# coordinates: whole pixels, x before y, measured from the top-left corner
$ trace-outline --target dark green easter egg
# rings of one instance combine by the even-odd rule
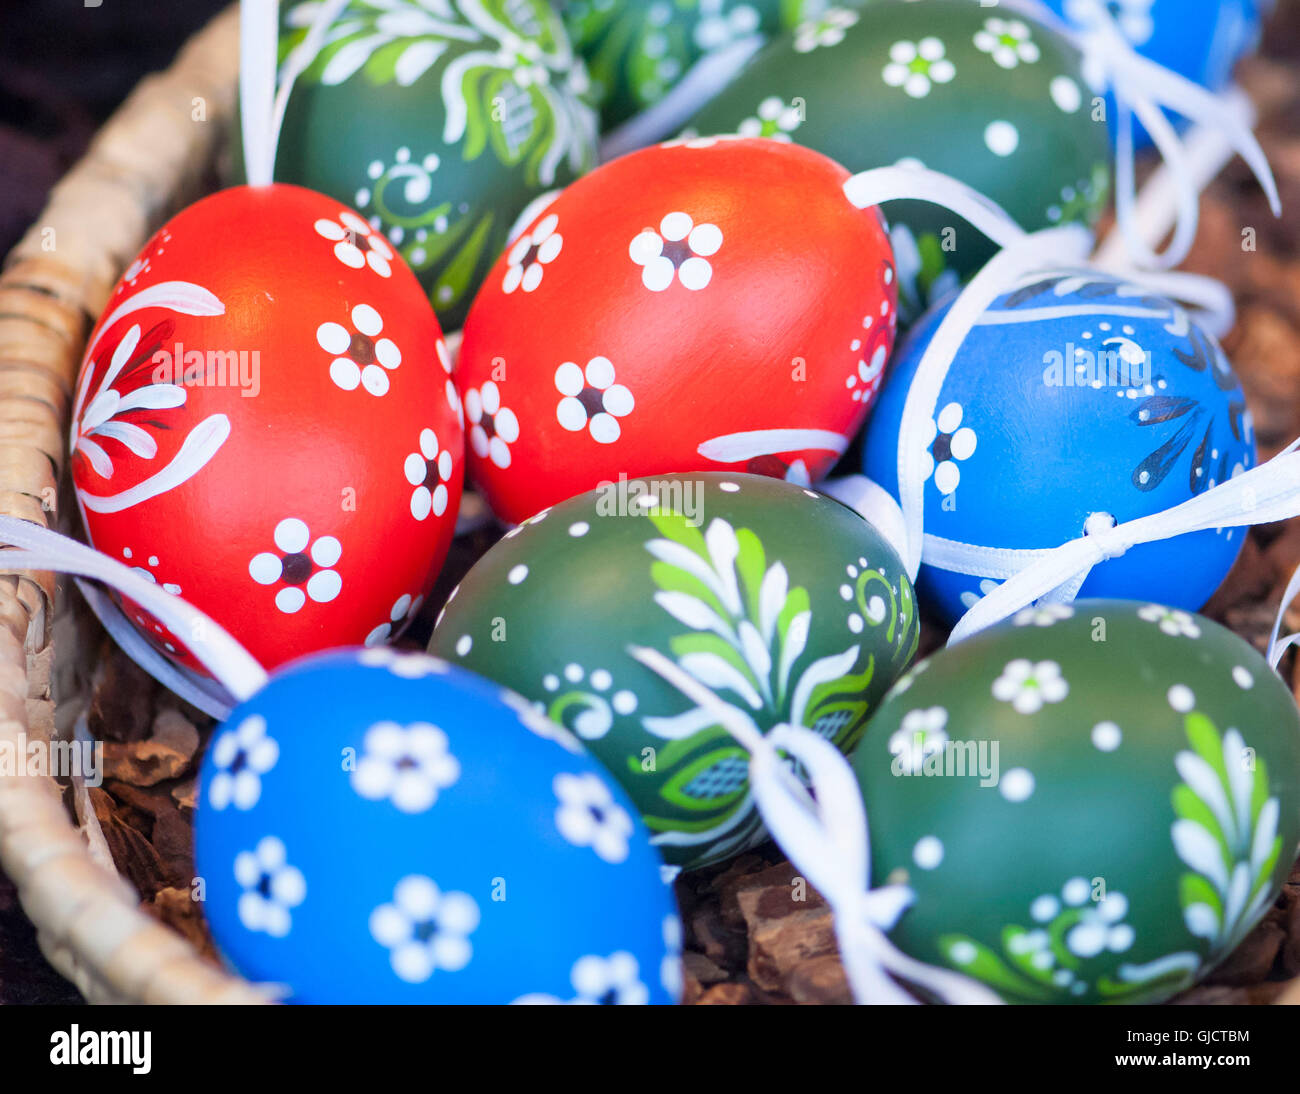
[[[869,816],[873,883],[903,882],[916,897],[890,933],[897,946],[920,960],[960,970],[1016,1003],[1156,1002],[1189,985],[1228,954],[1271,907],[1292,867],[1300,840],[1300,718],[1289,690],[1250,645],[1216,623],[1188,613],[1139,602],[1098,600],[1031,609],[919,664],[887,696],[852,759]]]
[[[659,102],[699,61],[755,34],[766,36],[798,25],[827,7],[827,0],[565,0],[558,4],[575,48],[586,62],[604,125],[610,127]]]
[[[726,858],[767,838],[749,791],[747,753],[708,714],[630,652],[633,646],[657,651],[765,730],[785,722],[809,727],[848,752],[880,698],[913,658],[919,635],[913,592],[899,557],[875,529],[838,502],[784,481],[744,474],[706,473],[624,481],[567,500],[517,526],[475,565],[452,596],[436,626],[429,650],[517,691],[576,734],[628,790],[669,863],[691,867]]]
[[[360,235],[367,249],[399,251],[428,292],[445,329],[458,329],[476,288],[506,244],[513,221],[535,196],[569,182],[594,164],[596,116],[585,100],[587,77],[558,16],[544,0],[353,0],[330,30],[326,45],[296,81],[287,105],[276,158],[276,178],[321,191],[357,209],[375,228],[377,239]],[[288,6],[282,17],[281,58],[301,42],[319,7],[315,3]]]
[[[1027,231],[1076,221],[1094,226],[1109,194],[1110,144],[1104,116],[1094,121],[1092,93],[1083,76],[1080,52],[1060,34],[1022,15],[961,0],[872,0],[859,10],[835,9],[822,15],[822,30],[802,28],[769,44],[689,124],[688,133],[762,135],[806,144],[856,171],[911,162],[951,175],[997,202]],[[914,319],[926,305],[978,270],[994,253],[994,245],[966,221],[935,206],[913,201],[886,204],[899,270],[900,308],[905,319]]]

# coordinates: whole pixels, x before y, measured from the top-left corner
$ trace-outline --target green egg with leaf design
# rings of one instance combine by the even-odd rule
[[[1027,231],[1075,222],[1095,227],[1110,193],[1111,145],[1104,109],[1087,82],[1081,52],[1067,37],[1021,11],[964,0],[870,0],[860,6],[840,5],[828,9],[816,21],[772,41],[688,121],[686,134],[761,136],[803,144],[831,157],[852,171],[917,163],[955,178],[997,202]],[[997,250],[980,231],[944,209],[915,200],[885,203],[899,274],[900,314],[907,323],[980,269]]]
[[[811,20],[828,6],[828,0],[555,0],[576,49],[586,62],[605,126],[613,126],[661,101],[696,66],[746,40],[760,39]]]
[[[785,481],[745,474],[704,473],[612,482],[543,511],[512,530],[475,565],[453,594],[435,628],[430,651],[511,688],[575,734],[627,789],[669,865],[691,868],[730,857],[767,838],[748,786],[748,756],[722,727],[643,659],[652,650],[766,730],[786,722],[811,728],[847,752],[855,745],[880,699],[914,657],[919,634],[913,590],[896,552],[872,526],[839,502]]]
[[[851,759],[868,812],[874,886],[906,885],[911,900],[890,928],[891,941],[918,960],[966,973],[1013,1003],[1147,1003],[1160,1001],[1189,986],[1225,958],[1272,907],[1295,861],[1300,840],[1300,718],[1290,691],[1251,645],[1214,622],[1186,612],[1141,602],[1097,600],[1033,608],[930,657],[895,684]]]
[[[425,287],[445,330],[458,329],[479,284],[504,248],[514,219],[540,194],[565,185],[595,164],[596,116],[587,101],[588,79],[560,20],[546,0],[351,0],[328,30],[323,46],[297,78],[287,102],[277,153],[275,178],[321,191],[359,212],[370,227],[360,224],[338,241],[349,262],[368,262],[381,273],[393,251],[400,253]],[[321,7],[317,2],[282,5],[281,67],[303,42]]]

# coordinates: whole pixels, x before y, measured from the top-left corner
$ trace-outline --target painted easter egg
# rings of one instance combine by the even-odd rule
[[[963,570],[986,548],[1038,549],[1055,547],[1092,530],[1172,508],[1256,464],[1253,423],[1235,373],[1216,341],[1178,305],[1102,272],[1074,270],[1030,275],[997,299],[963,341],[941,388],[934,415],[913,442],[924,447],[924,530],[930,543],[922,552],[920,594],[953,621],[997,583]],[[1193,611],[1205,603],[1226,576],[1245,541],[1242,529],[1222,529],[1141,545],[1096,566],[1080,589],[1083,596],[1151,597]],[[865,438],[865,473],[898,498],[900,432],[904,405],[924,351],[947,310],[943,305],[920,322],[898,355]],[[928,562],[941,547],[942,565]]]
[[[314,649],[383,641],[407,623],[433,584],[453,533],[463,474],[461,414],[439,325],[416,279],[399,258],[345,243],[345,234],[365,223],[339,202],[295,186],[220,191],[181,212],[159,231],[124,273],[88,343],[76,391],[70,438],[72,476],[86,531],[95,547],[190,601],[228,629],[268,668]],[[190,668],[202,670],[183,642],[136,605],[126,613],[159,648]]]
[[[430,651],[510,687],[575,734],[624,786],[668,862],[690,868],[729,857],[767,838],[749,790],[747,755],[710,711],[685,696],[672,674],[684,673],[766,730],[783,722],[808,727],[846,751],[854,746],[877,702],[914,656],[919,634],[912,588],[895,552],[874,528],[840,503],[800,487],[759,476],[708,473],[626,481],[566,501],[530,519],[489,550],[459,585],[435,628]]]
[[[896,329],[896,290],[891,249],[878,211],[855,209],[842,190],[849,173],[819,153],[774,141],[704,141],[652,147],[614,160],[575,183],[538,212],[491,273],[466,322],[455,378],[465,403],[471,473],[497,515],[512,523],[609,479],[691,470],[753,471],[808,483],[827,471],[858,428],[882,378]]]
[[[611,126],[656,104],[695,67],[741,42],[813,22],[828,5],[824,0],[565,0],[558,4],[576,51],[584,58],[590,75],[593,95],[601,107],[603,125]]]
[[[965,972],[1014,1003],[1155,1003],[1183,989],[1229,954],[1272,905],[1292,867],[1300,840],[1300,718],[1288,689],[1249,644],[1208,619],[1142,601],[1084,601],[1029,610],[921,663],[885,700],[852,759],[869,818],[873,884],[905,884],[915,897],[891,930],[892,941],[916,959]]]
[[[237,709],[216,734],[202,762],[196,827],[196,867],[205,884],[205,913],[222,954],[248,979],[279,986],[294,1003],[675,1003],[680,989],[680,926],[661,864],[625,795],[567,733],[500,688],[426,656],[375,650],[333,652],[293,664]]]
[[[352,0],[329,32],[326,45],[297,79],[287,103],[276,160],[276,178],[310,187],[356,207],[370,227],[349,238],[385,255],[398,251],[415,272],[447,329],[458,329],[477,287],[506,244],[512,221],[537,194],[570,181],[595,162],[596,116],[584,99],[587,80],[581,60],[575,59],[563,25],[546,0]],[[315,2],[284,6],[282,56],[301,44],[320,7]]]
[[[997,202],[1027,231],[1076,221],[1092,226],[1104,208],[1109,190],[1109,144],[1105,125],[1093,120],[1079,52],[1065,37],[1030,18],[961,0],[875,0],[860,10],[837,9],[837,19],[822,32],[788,36],[773,42],[689,122],[689,133],[736,133],[804,144],[857,171],[895,164],[919,163],[960,180]],[[995,246],[959,216],[917,201],[885,204],[895,251],[904,321],[912,321],[927,304],[984,266]]]

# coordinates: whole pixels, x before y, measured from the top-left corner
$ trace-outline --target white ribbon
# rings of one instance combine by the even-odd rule
[[[851,508],[878,532],[895,551],[906,568],[907,548],[907,530],[904,515],[896,499],[883,488],[865,476],[854,474],[824,481],[816,486],[817,490]],[[915,569],[908,569],[908,578],[914,582],[917,575]]]
[[[864,172],[847,180],[843,188],[852,202],[862,208],[903,197],[931,201],[963,216],[1002,247],[956,298],[926,346],[908,390],[900,423],[898,449],[898,502],[903,514],[902,557],[909,575],[915,575],[922,561],[966,573],[1005,579],[1038,560],[1051,549],[1024,551],[983,547],[939,539],[924,533],[925,441],[927,423],[935,419],[944,383],[964,342],[976,325],[997,322],[997,314],[988,314],[993,303],[1034,271],[1085,269],[1093,240],[1086,228],[1075,223],[1027,234],[997,205],[950,177],[918,167],[893,167]],[[1182,300],[1202,327],[1218,335],[1226,331],[1235,320],[1231,295],[1221,283],[1198,275],[1176,272],[1146,272],[1127,275],[1135,290]],[[1084,577],[1070,590],[1068,575],[1055,592],[1060,599],[1071,599]],[[876,506],[874,510],[890,525],[896,519]],[[850,489],[863,497],[865,488],[859,484]]]
[[[237,702],[245,700],[263,687],[268,679],[265,670],[226,630],[198,609],[122,563],[76,541],[29,522],[0,515],[0,542],[14,547],[0,552],[0,565],[13,570],[40,570],[79,576],[107,584],[133,600],[179,637]]]
[[[1293,646],[1300,645],[1300,634],[1292,633],[1278,640],[1287,609],[1300,593],[1300,568],[1296,569],[1288,583],[1277,611],[1266,650],[1266,658],[1270,666],[1275,670],[1286,651]]]
[[[1281,205],[1274,177],[1261,146],[1235,107],[1194,82],[1144,58],[1132,49],[1113,17],[1100,0],[1082,0],[1088,7],[1087,24],[1073,36],[1085,55],[1085,73],[1100,75],[1113,89],[1120,111],[1117,129],[1116,183],[1116,214],[1132,260],[1141,266],[1166,270],[1180,264],[1187,255],[1195,239],[1199,214],[1199,187],[1180,138],[1161,109],[1166,107],[1204,128],[1214,128],[1247,163],[1263,188],[1275,217],[1281,215]],[[1177,210],[1173,238],[1164,252],[1156,252],[1146,241],[1137,220],[1133,118],[1134,113],[1149,132],[1176,185],[1175,201]]]
[[[130,659],[179,698],[219,721],[226,721],[236,701],[221,684],[210,678],[202,677],[164,656],[143,636],[109,594],[88,580],[77,578],[75,583],[108,635]]]
[[[708,713],[750,753],[750,787],[769,832],[832,910],[841,956],[855,1001],[865,1004],[914,1004],[919,1002],[892,978],[898,976],[949,1004],[998,1004],[1002,1000],[985,986],[958,973],[919,962],[900,951],[886,936],[915,897],[910,887],[894,884],[870,889],[870,848],[866,814],[852,767],[832,744],[806,728],[786,723],[773,727],[765,736],[747,713],[723,700],[657,650],[633,646],[628,652]],[[807,773],[815,798],[793,773],[787,756],[801,764]]]
[[[245,172],[249,185],[268,186],[273,180],[276,137],[274,122],[278,40],[278,0],[240,0],[240,108]]]
[[[1273,459],[1172,508],[1117,525],[1095,513],[1084,536],[1039,553],[1010,552],[992,548],[975,548],[927,537],[927,561],[951,562],[953,550],[960,556],[960,571],[987,577],[1013,575],[974,605],[954,628],[949,644],[955,644],[1040,599],[1072,600],[1094,566],[1103,560],[1120,557],[1131,547],[1222,527],[1246,527],[1300,516],[1300,439]]]
[[[1223,169],[1235,154],[1233,147],[1217,124],[1200,122],[1192,125],[1182,137],[1184,173],[1174,176],[1169,162],[1161,163],[1149,176],[1133,206],[1133,222],[1129,227],[1138,231],[1147,246],[1154,247],[1174,228],[1178,213],[1180,189],[1188,186],[1197,193],[1202,192]],[[1095,264],[1104,268],[1122,270],[1130,268],[1129,246],[1124,230],[1117,223],[1093,256]],[[1218,96],[1240,127],[1253,128],[1256,118],[1254,104],[1240,87],[1232,86]]]
[[[279,29],[279,0],[240,0],[240,104],[245,173],[250,186],[263,186],[272,184],[279,136],[289,96],[296,79],[315,59],[326,42],[327,33],[351,0],[326,0],[320,6],[304,38],[288,57],[277,84]]]
[[[1027,234],[994,202],[947,175],[917,167],[888,167],[861,173],[844,182],[845,194],[856,207],[867,208],[901,198],[927,201],[957,213],[1002,247],[958,296],[932,336],[909,387],[900,424],[898,459],[899,502],[904,530],[901,557],[910,576],[916,574],[923,559],[932,562],[931,553],[944,544],[924,534],[924,487],[925,423],[934,420],[945,379],[970,331],[984,320],[991,305],[1021,279],[1034,271],[1085,265],[1093,240],[1086,228],[1075,223]],[[1158,272],[1129,277],[1142,289],[1185,300],[1205,328],[1220,334],[1232,325],[1234,314],[1231,296],[1223,285],[1210,279],[1186,273]],[[1019,552],[1006,552],[999,560],[1009,573],[1033,560]],[[972,547],[968,551],[979,555],[991,549]]]

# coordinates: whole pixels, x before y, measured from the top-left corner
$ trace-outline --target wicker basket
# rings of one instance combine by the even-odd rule
[[[91,320],[100,313],[119,274],[163,219],[201,191],[234,110],[238,62],[238,14],[232,7],[189,42],[169,71],[145,80],[102,130],[84,158],[56,188],[43,215],[9,256],[0,279],[0,512],[53,526],[65,456],[67,406]],[[138,895],[74,823],[62,787],[49,778],[0,774],[0,866],[13,880],[48,960],[93,1002],[204,1003],[265,1003],[256,987],[223,973],[174,932],[141,910]],[[52,574],[0,570],[0,742],[47,740],[57,735],[54,706],[55,634],[65,659],[76,661],[71,627],[55,626],[55,580]],[[1299,980],[1278,1001],[1300,1004]]]
[[[9,256],[0,280],[0,511],[38,523],[53,524],[66,449],[65,427],[71,391],[90,324],[103,307],[119,274],[166,215],[197,194],[232,116],[237,78],[238,16],[232,8],[190,41],[169,71],[145,80],[102,130],[84,158],[55,189],[43,215]],[[70,816],[60,787],[48,778],[0,774],[0,863],[14,882],[48,960],[92,1001],[199,1003],[264,1001],[252,987],[219,971],[179,936],[139,909],[139,898],[124,880],[97,863]],[[55,726],[52,686],[55,581],[52,575],[1,571],[0,604],[0,741],[49,739]]]

